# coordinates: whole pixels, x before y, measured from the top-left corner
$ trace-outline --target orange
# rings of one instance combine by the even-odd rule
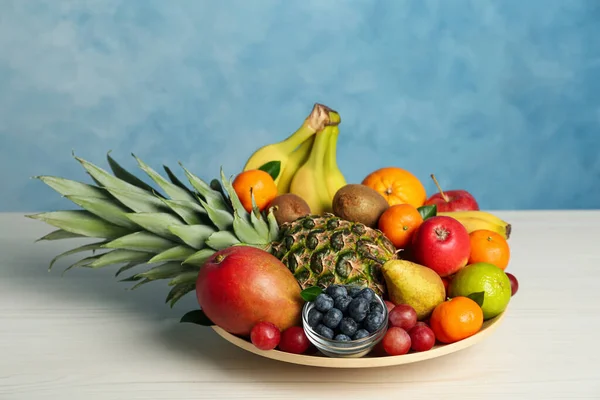
[[[456,342],[471,336],[479,332],[483,324],[483,312],[480,306],[473,300],[467,297],[462,296],[458,296],[443,302],[436,306],[431,315],[430,320],[430,326],[434,333],[437,340],[443,343],[451,343]]]
[[[388,208],[380,217],[378,223],[378,227],[384,234],[394,245],[398,249],[404,249],[411,243],[413,234],[423,221],[422,216],[416,208],[409,204],[397,204]]]
[[[408,171],[397,167],[384,167],[373,172],[364,178],[362,184],[368,186],[377,191],[385,197],[390,206],[398,204],[409,204],[416,208],[422,206],[426,200],[426,191],[421,181],[414,175]]]
[[[248,212],[252,212],[252,194],[258,207],[261,211],[278,195],[277,187],[271,175],[264,171],[256,169],[245,171],[237,175],[232,184],[233,187],[243,206]]]
[[[482,230],[476,230],[470,233],[471,253],[467,264],[472,264],[480,262],[490,263],[495,265],[503,270],[507,268],[510,258],[510,249],[507,241],[502,235],[490,230],[480,229]]]

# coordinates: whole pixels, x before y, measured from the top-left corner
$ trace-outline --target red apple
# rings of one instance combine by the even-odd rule
[[[413,248],[416,262],[432,269],[438,273],[441,277],[446,277],[455,273],[467,264],[471,249],[469,234],[465,227],[456,219],[446,216],[435,216],[425,220],[420,226],[417,232]]]
[[[433,173],[431,176],[440,193],[435,193],[426,200],[425,205],[436,205],[438,213],[439,212],[466,211],[479,210],[479,206],[474,196],[465,190],[455,190],[443,191]]]

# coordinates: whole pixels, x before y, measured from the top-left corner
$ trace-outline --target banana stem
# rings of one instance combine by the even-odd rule
[[[434,175],[435,174],[432,174],[430,175],[434,182],[444,201],[448,202],[449,200],[448,196],[444,193],[442,189]]]
[[[317,103],[314,106],[310,114],[304,121],[301,127],[297,131],[281,142],[283,151],[289,153],[293,151],[301,144],[307,140],[311,136],[318,132],[322,131],[330,122],[330,112],[336,113],[328,107]]]

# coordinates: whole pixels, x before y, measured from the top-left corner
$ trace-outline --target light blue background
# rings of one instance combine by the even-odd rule
[[[466,188],[474,194],[484,209],[600,208],[600,2],[596,0],[405,0],[280,0],[212,1],[118,0],[0,0],[0,211],[27,211],[63,208],[71,204],[30,175],[47,174],[88,180],[70,151],[104,167],[107,150],[127,167],[134,167],[131,151],[159,170],[164,162],[176,169],[178,160],[207,180],[216,176],[222,164],[227,174],[235,174],[255,147],[282,139],[296,129],[317,101],[338,109],[343,118],[339,147],[339,164],[349,181],[357,182],[377,167],[394,165],[409,169],[424,181],[430,194],[434,189],[428,175],[435,172],[445,189]]]

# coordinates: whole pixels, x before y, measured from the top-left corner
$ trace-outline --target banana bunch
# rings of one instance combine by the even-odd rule
[[[280,171],[275,180],[279,194],[292,193],[298,195],[307,202],[313,214],[322,214],[326,212],[331,212],[333,196],[347,181],[337,165],[337,142],[341,118],[337,112],[321,104],[315,104],[310,114],[299,129],[281,142],[267,145],[260,148],[251,155],[244,167],[244,171],[259,168],[269,162],[280,161]]]
[[[496,232],[501,235],[506,239],[510,238],[511,229],[511,225],[505,221],[491,213],[484,211],[452,211],[450,212],[438,212],[437,215],[444,216],[449,216],[459,221],[467,230],[470,233],[475,230],[484,229]]]

